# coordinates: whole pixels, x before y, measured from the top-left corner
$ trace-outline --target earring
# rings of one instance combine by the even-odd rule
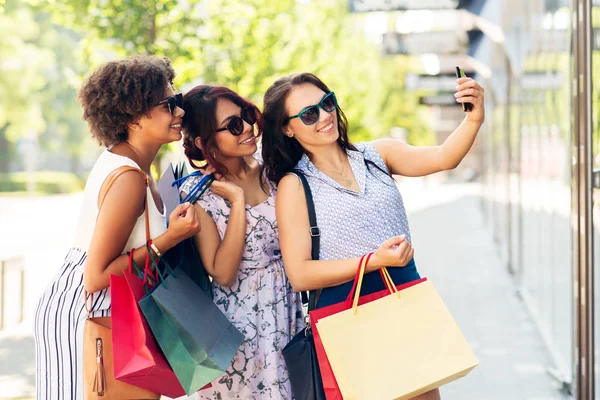
[[[295,135],[291,132],[287,132],[286,134],[289,138],[293,138],[294,136]]]
[[[140,127],[138,126],[136,126],[135,130],[138,131],[140,131]]]
[[[216,159],[216,155],[214,150],[213,149],[210,153],[210,154],[214,160],[215,157]]]

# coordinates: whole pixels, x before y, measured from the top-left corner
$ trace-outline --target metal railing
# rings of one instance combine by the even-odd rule
[[[22,322],[24,317],[25,289],[25,263],[23,257],[14,257],[12,258],[0,260],[0,331]]]

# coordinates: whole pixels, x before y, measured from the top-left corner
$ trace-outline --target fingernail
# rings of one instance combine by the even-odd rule
[[[400,237],[401,239],[405,239],[406,235],[404,234],[403,233]]]

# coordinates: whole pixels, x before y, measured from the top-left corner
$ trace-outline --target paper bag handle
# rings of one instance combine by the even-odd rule
[[[356,314],[365,271],[369,260],[373,253],[369,253],[368,255],[362,257],[359,264],[359,268],[357,273],[357,277],[354,284],[353,291],[356,286],[354,293],[351,291],[349,295],[350,297],[353,293],[354,297],[352,305],[353,314]],[[386,287],[390,292],[390,294],[396,293],[400,298],[400,294],[393,281],[389,272],[385,266],[380,269],[380,274],[383,280]]]
[[[373,253],[363,255],[359,261],[358,266],[353,285],[346,299],[346,305],[351,306],[353,298],[359,279],[360,271],[363,261],[366,256],[370,258]],[[382,279],[386,288],[392,293],[397,291],[396,287],[387,268],[380,268],[379,272]],[[369,259],[367,259],[365,264],[365,268],[368,263]]]
[[[346,304],[349,308],[351,306],[353,297],[359,280],[361,266],[362,266],[363,261],[367,255],[367,253],[360,258],[354,281],[353,280],[353,285],[346,299]]]

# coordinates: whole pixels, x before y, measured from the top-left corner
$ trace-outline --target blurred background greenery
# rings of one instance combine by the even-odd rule
[[[198,83],[214,83],[228,86],[262,107],[262,95],[274,80],[289,73],[307,71],[317,74],[334,90],[350,121],[350,134],[353,142],[389,135],[393,127],[404,127],[407,140],[414,144],[432,144],[436,137],[426,122],[428,109],[419,105],[416,93],[404,91],[405,74],[419,67],[408,55],[382,56],[380,35],[369,37],[369,23],[373,25],[372,15],[349,13],[346,0],[311,1],[307,0],[219,0],[0,0],[0,25],[3,29],[0,41],[0,191],[19,195],[26,192],[59,193],[81,190],[87,174],[101,149],[92,140],[75,97],[80,84],[93,69],[105,61],[137,53],[163,55],[171,59],[177,72],[176,85],[184,91]],[[159,172],[161,158],[180,145],[176,143],[162,149],[154,171]]]

